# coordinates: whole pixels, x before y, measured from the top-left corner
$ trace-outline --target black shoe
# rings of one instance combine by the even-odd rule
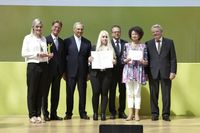
[[[50,118],[48,116],[44,116],[44,121],[50,121]]]
[[[168,116],[163,116],[163,120],[166,121],[171,121],[170,117]]]
[[[88,115],[86,114],[82,115],[79,117],[82,119],[89,120],[90,119]]]
[[[72,116],[68,115],[67,114],[64,118],[64,120],[68,120],[72,119]]]
[[[93,115],[93,120],[96,120],[94,121],[98,120],[98,115],[99,114],[95,113]]]
[[[119,113],[119,118],[121,118],[126,119],[127,117],[127,115],[123,112],[124,113]]]
[[[104,121],[106,120],[106,115],[105,114],[101,114],[101,120]]]
[[[157,121],[158,120],[158,116],[152,116],[151,119],[153,121]]]
[[[50,119],[53,120],[63,120],[63,118],[56,115],[55,116],[51,116]]]
[[[110,119],[115,119],[116,118],[115,114],[110,114]]]

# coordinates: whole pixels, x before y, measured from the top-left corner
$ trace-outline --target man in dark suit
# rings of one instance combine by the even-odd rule
[[[116,115],[115,101],[116,95],[116,88],[118,83],[119,93],[119,102],[118,117],[121,118],[127,118],[127,116],[124,111],[125,111],[126,101],[126,88],[124,83],[122,83],[122,74],[124,65],[121,63],[122,53],[123,55],[124,44],[128,42],[120,38],[121,36],[121,30],[120,26],[116,25],[113,25],[111,31],[112,29],[112,38],[111,42],[116,54],[117,60],[117,64],[114,66],[113,71],[113,76],[112,85],[109,91],[109,103],[110,119],[115,119]]]
[[[62,118],[58,116],[57,115],[57,109],[59,101],[60,87],[60,83],[62,76],[64,72],[65,60],[64,48],[64,44],[63,40],[59,37],[59,34],[61,30],[62,26],[62,22],[58,20],[56,20],[52,22],[51,34],[50,35],[46,37],[48,47],[48,52],[49,52],[53,53],[53,57],[49,60],[48,67],[48,78],[47,80],[48,82],[46,90],[45,90],[42,102],[42,107],[44,118],[45,121],[54,120],[62,120]],[[51,85],[51,102],[50,117],[49,119],[48,104],[48,97],[50,87]]]
[[[177,69],[177,62],[175,48],[173,40],[162,37],[163,31],[162,27],[160,25],[156,24],[157,25],[153,25],[151,29],[154,39],[151,40],[146,42],[147,46],[149,62],[148,73],[149,78],[150,96],[150,100],[152,120],[155,121],[159,119],[159,109],[158,105],[159,89],[159,84],[161,84],[162,99],[163,107],[162,112],[162,116],[163,120],[168,121],[170,121],[170,104],[171,100],[170,99],[171,93],[171,89],[172,81],[175,77]]]
[[[66,76],[67,96],[67,110],[66,115],[64,119],[71,119],[72,115],[74,100],[74,93],[76,85],[77,83],[77,86],[79,94],[79,114],[81,119],[89,119],[85,110],[86,102],[86,93],[88,70],[89,70],[88,65],[88,57],[90,56],[91,46],[91,42],[87,39],[82,36],[83,35],[84,25],[80,22],[76,22],[73,27],[74,35],[64,40],[66,50],[66,63],[67,61],[65,75]]]

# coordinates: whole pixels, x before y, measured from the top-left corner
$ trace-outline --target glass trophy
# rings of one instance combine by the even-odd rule
[[[47,44],[47,50],[48,54],[52,54],[51,53],[52,42],[51,44]]]

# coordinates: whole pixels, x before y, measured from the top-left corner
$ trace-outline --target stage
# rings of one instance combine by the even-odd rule
[[[118,119],[112,120],[108,119],[108,117],[106,121],[97,120],[99,121],[93,121],[92,119],[88,120],[83,120],[78,117],[73,117],[73,119],[71,120],[56,121],[52,121],[40,124],[33,124],[29,123],[27,116],[17,116],[14,115],[10,116],[0,116],[0,133],[99,133],[99,125],[102,124],[107,124],[134,125],[143,125],[143,132],[146,133],[199,133],[200,131],[200,117],[185,117],[181,116],[177,117],[171,117],[171,122],[166,122],[161,119],[157,121],[152,121],[151,122],[150,117],[142,117],[140,121],[139,122],[135,121],[128,121],[128,122],[122,119]]]

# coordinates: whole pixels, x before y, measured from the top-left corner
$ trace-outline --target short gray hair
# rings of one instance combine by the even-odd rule
[[[156,24],[152,26],[151,29],[152,31],[153,28],[157,28],[160,29],[161,32],[163,32],[163,29],[161,25],[157,24]]]
[[[82,25],[84,29],[84,26],[82,22],[75,22],[73,26],[73,31],[75,29],[77,25]]]

